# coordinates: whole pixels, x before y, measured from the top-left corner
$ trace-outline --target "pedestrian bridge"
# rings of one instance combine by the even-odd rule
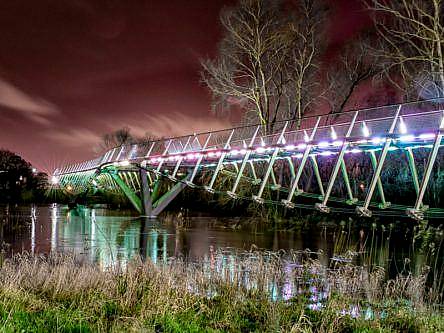
[[[394,216],[407,215],[418,220],[426,218],[444,218],[444,198],[434,209],[426,201],[436,196],[437,183],[444,187],[444,160],[440,149],[444,132],[444,98],[333,114],[306,117],[299,120],[278,121],[272,126],[252,125],[134,144],[123,145],[109,150],[95,159],[61,167],[54,171],[52,179],[53,184],[74,195],[90,191],[120,192],[125,194],[139,214],[155,217],[185,188],[227,196],[233,200],[252,200],[259,204],[281,205],[291,209],[314,209],[326,213],[332,212],[355,213],[361,216]],[[393,192],[393,186],[398,186],[411,195],[402,196],[403,192]],[[393,184],[394,179],[402,179],[404,184]],[[392,194],[388,199],[386,192],[390,186]]]

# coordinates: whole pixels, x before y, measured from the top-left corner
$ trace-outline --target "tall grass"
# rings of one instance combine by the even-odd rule
[[[432,332],[444,330],[444,318],[427,302],[424,276],[399,277],[386,282],[379,270],[366,275],[362,267],[346,263],[333,269],[321,265],[316,254],[305,252],[279,253],[250,252],[242,255],[228,257],[221,252],[196,264],[175,260],[161,266],[135,259],[125,268],[119,267],[104,271],[92,264],[76,260],[73,256],[58,254],[46,256],[17,255],[4,261],[0,270],[0,331],[10,332],[33,331],[108,331],[211,332],[310,332],[391,331]]]

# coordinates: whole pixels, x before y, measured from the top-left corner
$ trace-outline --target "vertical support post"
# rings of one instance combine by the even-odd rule
[[[420,188],[417,171],[414,158],[413,151],[411,147],[407,147],[406,150],[405,150],[409,166],[410,171],[412,175],[413,183],[417,196],[419,193]]]
[[[424,174],[419,191],[415,204],[413,208],[407,210],[407,214],[413,218],[421,221],[424,217],[423,211],[421,210],[423,203],[423,198],[429,182],[430,178],[438,153],[441,143],[443,137],[444,125],[444,111],[443,113],[439,128],[437,132],[435,140],[428,160],[425,169]]]
[[[268,181],[268,179],[272,171],[274,164],[276,158],[280,150],[279,146],[275,148],[273,153],[269,161],[268,167],[265,174],[260,187],[258,194],[252,196],[253,200],[254,200],[259,203],[264,203],[264,201],[262,197],[263,192]],[[277,141],[277,145],[280,145],[284,138],[284,136],[286,129],[288,125],[288,121],[286,121],[282,131]]]
[[[322,198],[323,197],[325,196],[325,192],[323,186],[322,180],[320,174],[319,169],[316,158],[316,157],[312,155],[310,156],[312,165],[315,175]]]
[[[288,195],[287,199],[283,199],[282,202],[285,206],[289,208],[293,208],[295,207],[294,203],[291,202],[294,195],[297,189],[298,183],[301,176],[307,160],[309,156],[311,150],[313,146],[311,143],[314,138],[320,123],[321,117],[318,117],[315,125],[309,138],[300,164],[297,171],[296,176],[294,180]]]
[[[260,179],[258,179],[257,174],[253,163],[250,159],[249,163],[251,170],[254,180],[253,185],[258,185],[260,183]]]
[[[385,196],[381,179],[379,177],[377,183],[377,184],[379,195],[380,195],[381,203],[379,206],[380,209],[384,209],[390,206],[390,202],[386,202]],[[370,153],[370,157],[373,169],[376,170],[377,166],[377,160],[376,156],[375,151],[372,150],[368,153]]]
[[[217,177],[223,165],[223,162],[227,154],[225,151],[224,151],[221,154],[211,180],[208,186],[204,186],[204,187],[208,192],[213,193],[214,193],[214,191],[213,187]],[[224,146],[224,150],[225,150],[229,149],[230,147],[230,143],[234,134],[235,129],[233,129],[230,134]]]
[[[152,210],[153,210],[151,197],[150,188],[148,182],[147,172],[145,169],[141,168],[139,170],[139,174],[141,182],[141,194],[143,210],[144,215],[145,215],[151,218],[153,218],[156,216],[152,216]]]
[[[344,139],[339,155],[330,178],[324,198],[322,203],[317,203],[315,206],[319,211],[327,213],[331,210],[327,207],[327,203],[330,196],[336,179],[341,166],[344,172],[343,163],[345,167],[343,158],[347,148],[349,146],[349,142],[347,141],[351,134],[355,124],[359,111],[356,111],[352,119],[347,132]],[[348,177],[347,175],[345,180],[347,183]],[[351,193],[351,199],[353,202],[353,196]],[[348,186],[349,188],[349,183]]]
[[[353,193],[351,187],[348,174],[347,172],[346,165],[344,160],[342,160],[341,167],[341,171],[346,187],[347,192],[349,199],[347,200],[347,204],[353,204],[358,200],[353,197]]]
[[[257,135],[260,129],[260,124],[256,129],[253,135],[247,148],[249,148],[248,149],[245,154],[234,183],[232,188],[231,191],[227,191],[228,195],[233,198],[237,198],[237,196],[236,191],[244,171],[246,165],[252,152],[251,149],[255,141]]]
[[[364,205],[356,208],[357,213],[362,216],[371,217],[372,213],[368,208],[374,192],[376,185],[381,173],[382,169],[384,163],[390,146],[393,139],[390,137],[394,132],[402,107],[400,104],[395,115],[387,136],[383,149],[382,149],[378,164],[372,178],[369,189],[367,193]]]

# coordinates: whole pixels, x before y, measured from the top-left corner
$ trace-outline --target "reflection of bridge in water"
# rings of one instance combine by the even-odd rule
[[[277,122],[271,131],[260,125],[247,126],[137,144],[125,145],[112,149],[96,159],[60,168],[54,172],[53,181],[69,192],[74,193],[99,190],[124,193],[139,213],[152,217],[156,216],[186,187],[225,194],[234,199],[247,199],[261,203],[278,204],[290,208],[315,208],[322,212],[355,212],[362,216],[406,214],[416,219],[444,217],[444,209],[427,207],[422,200],[431,196],[428,190],[431,178],[437,177],[436,165],[440,163],[439,151],[444,133],[444,115],[442,105],[443,100],[431,100],[420,102],[375,108],[330,115],[307,117],[299,121],[293,120]],[[390,173],[396,174],[405,168],[411,176],[406,184],[411,186],[414,199],[409,203],[398,194],[387,198],[385,191]],[[360,166],[368,162],[369,169]]]

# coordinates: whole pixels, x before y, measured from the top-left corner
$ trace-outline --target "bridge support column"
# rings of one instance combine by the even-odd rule
[[[407,214],[413,218],[417,220],[421,220],[424,218],[424,214],[421,210],[423,203],[423,198],[429,182],[432,170],[436,160],[438,153],[444,134],[444,112],[443,114],[439,129],[436,136],[426,167],[424,171],[424,175],[422,180],[414,208],[407,209]]]
[[[141,168],[140,170],[139,168],[139,174],[141,182],[140,184],[141,190],[142,203],[143,211],[144,215],[150,218],[155,218],[152,213],[153,211],[152,198],[149,185],[148,182],[148,177],[147,173],[145,169]]]

